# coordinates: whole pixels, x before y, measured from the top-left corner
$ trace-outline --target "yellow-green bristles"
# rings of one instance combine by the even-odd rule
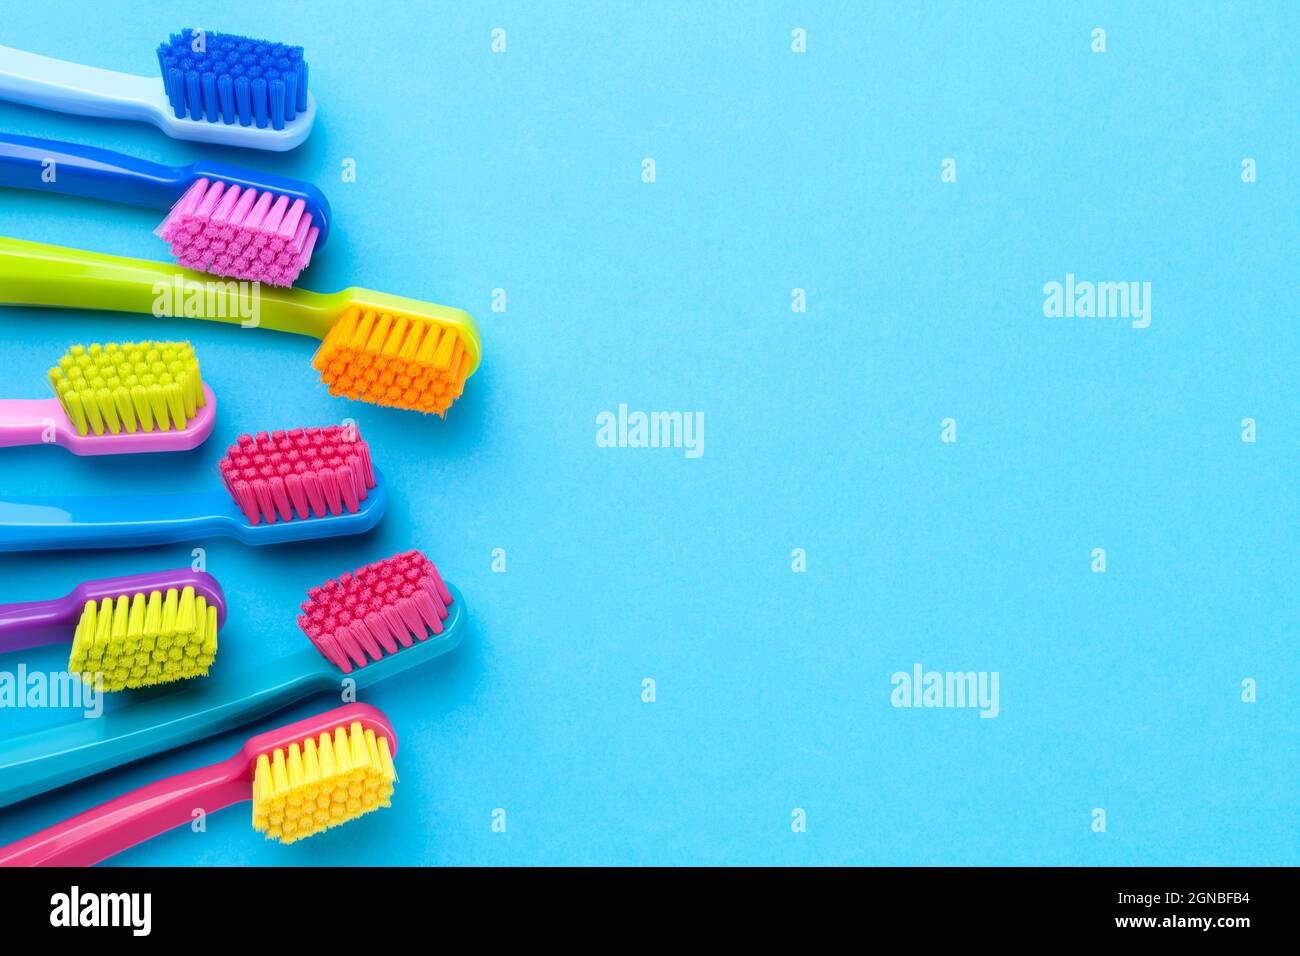
[[[101,676],[103,689],[111,691],[148,686],[205,675],[211,667],[217,650],[217,608],[187,585],[181,592],[174,588],[165,590],[87,601],[74,636],[69,662],[69,672],[78,674],[89,684]]]
[[[258,755],[253,782],[253,825],[256,830],[287,844],[344,823],[377,808],[389,806],[396,775],[387,738],[364,729],[358,720],[345,729],[342,725],[334,730],[289,746],[287,751],[280,748]]]
[[[183,429],[205,403],[199,365],[189,342],[148,342],[74,345],[49,372],[49,379],[62,406],[79,435],[145,431]]]

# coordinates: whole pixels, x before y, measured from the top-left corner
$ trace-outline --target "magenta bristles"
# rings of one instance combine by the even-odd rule
[[[368,565],[309,590],[297,623],[325,657],[346,673],[427,638],[441,633],[453,599],[435,565],[421,551],[413,550]]]
[[[368,447],[353,426],[329,426],[240,436],[219,465],[219,472],[236,503],[251,524],[340,514],[344,509],[353,514],[377,485]]]
[[[287,196],[202,178],[194,182],[154,233],[170,244],[172,254],[182,266],[220,276],[290,287],[310,261],[319,231],[301,198],[291,202]]]

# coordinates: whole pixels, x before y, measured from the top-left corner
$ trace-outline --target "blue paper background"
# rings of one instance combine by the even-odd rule
[[[150,74],[157,41],[186,24],[304,43],[321,116],[310,141],[289,156],[197,147],[140,125],[66,117],[0,103],[0,129],[91,143],[179,165],[204,154],[318,182],[332,200],[338,228],[302,284],[325,291],[355,284],[465,307],[479,318],[487,359],[445,422],[328,397],[310,368],[310,339],[87,312],[0,311],[7,397],[46,395],[45,370],[70,343],[186,335],[219,397],[218,431],[205,449],[162,459],[82,460],[48,447],[0,455],[0,494],[159,491],[214,487],[213,461],[238,432],[356,418],[393,486],[394,504],[379,530],[366,538],[263,550],[207,541],[208,563],[233,603],[217,666],[239,670],[303,645],[292,620],[307,587],[404,547],[423,547],[466,595],[474,629],[457,654],[367,694],[398,727],[400,781],[393,809],[288,849],[262,842],[239,809],[213,816],[204,835],[181,828],[115,859],[124,864],[1296,864],[1297,846],[1296,46],[1300,23],[1295,4],[932,4],[223,2],[132,2],[8,4],[3,43],[105,67]],[[151,212],[8,191],[0,196],[0,234],[162,259]],[[252,727],[0,811],[0,841],[10,841],[130,788],[232,754]],[[56,596],[82,580],[189,563],[188,547],[0,557],[0,601]],[[914,665],[1001,673],[1001,715],[891,708],[889,675]],[[595,415],[618,406],[705,412],[705,454],[596,447]],[[1152,324],[1042,317],[1042,285],[1065,277],[1152,282]],[[5,735],[68,715],[3,711]],[[261,728],[332,706],[318,699]],[[491,54],[491,28],[507,30],[508,52]],[[791,53],[792,28],[807,29],[808,53]],[[1108,551],[1107,573],[1090,573],[1092,548]],[[943,158],[957,158],[958,182],[939,181]],[[1240,441],[1244,417],[1258,420],[1258,443]],[[1258,161],[1258,183],[1241,182],[1242,158]],[[807,313],[791,313],[792,288],[807,289]],[[958,421],[958,443],[940,443],[945,417]],[[791,573],[792,549],[807,549],[807,573]],[[1240,701],[1245,677],[1258,680],[1258,703]],[[1106,54],[1089,50],[1096,26],[1108,30]],[[508,573],[491,573],[492,549],[506,550]],[[343,159],[356,159],[356,183],[339,182]],[[657,182],[641,182],[642,158],[656,159]],[[792,809],[807,811],[807,833],[791,832]],[[1107,810],[1107,833],[1090,830],[1095,807]],[[507,290],[507,312],[491,311],[493,288]],[[657,681],[657,702],[640,701],[645,677]],[[507,832],[492,832],[493,809],[506,808]],[[28,664],[60,667],[53,649]]]

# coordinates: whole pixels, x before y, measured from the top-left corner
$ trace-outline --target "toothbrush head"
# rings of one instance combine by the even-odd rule
[[[347,290],[354,297],[325,336],[312,362],[332,394],[383,406],[443,415],[463,391],[465,381],[478,367],[481,351],[478,333],[470,316],[463,311],[416,300],[366,291]]]
[[[210,433],[215,421],[215,398],[202,380],[198,363],[190,342],[147,342],[74,345],[49,372],[49,381],[70,425],[64,443],[80,454],[187,450],[200,444]]]
[[[241,36],[186,28],[159,46],[157,53],[166,95],[177,119],[187,118],[192,121],[282,130],[288,125],[300,122],[309,109],[308,70],[302,48]]]
[[[253,527],[307,519],[313,520],[376,509],[377,503],[366,504],[378,482],[367,445],[353,424],[245,434],[232,445],[219,465],[220,475],[246,521]]]
[[[215,580],[205,573],[183,569],[90,582],[79,586],[72,598],[84,602],[71,647],[68,669],[89,684],[101,680],[103,690],[113,691],[150,686],[207,675],[216,654],[218,629],[225,616],[224,596]]]
[[[375,708],[355,703],[251,739],[242,750],[252,767],[252,821],[254,829],[286,845],[357,818],[376,809],[389,806],[396,775],[393,759],[397,745],[396,736],[384,715]]]
[[[370,564],[311,589],[298,620],[299,627],[325,657],[346,674],[365,666],[455,627],[461,608],[456,607],[456,620],[448,621],[456,601],[433,562],[416,549]]]
[[[292,194],[250,184],[198,177],[154,232],[170,245],[171,253],[182,266],[216,275],[286,287],[292,285],[311,260],[314,247],[324,240],[328,219],[328,204],[317,189],[302,183]]]

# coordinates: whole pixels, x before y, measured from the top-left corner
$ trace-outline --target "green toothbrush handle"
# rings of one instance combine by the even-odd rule
[[[214,320],[323,338],[347,302],[343,293],[331,295],[218,278],[162,262],[125,258],[4,237],[0,237],[0,304],[105,310]]]

